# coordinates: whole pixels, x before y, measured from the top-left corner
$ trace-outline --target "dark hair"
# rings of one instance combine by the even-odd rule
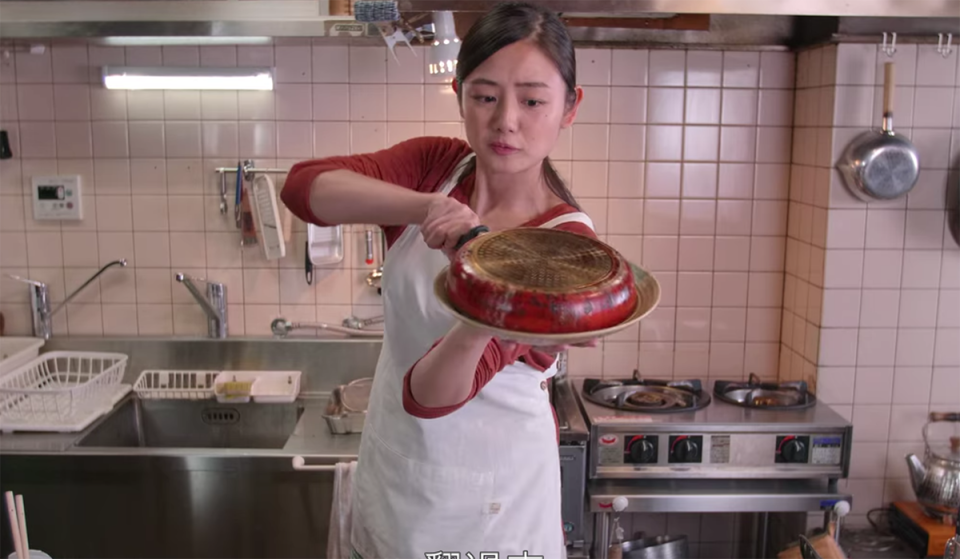
[[[573,43],[563,23],[554,13],[544,8],[521,2],[506,2],[498,5],[475,22],[462,41],[457,63],[456,72],[458,102],[462,94],[462,83],[472,72],[491,56],[504,47],[522,40],[532,40],[556,66],[567,87],[566,101],[568,108],[576,101],[576,61]],[[550,190],[565,202],[580,209],[572,194],[548,158],[544,158],[542,169],[543,175]],[[476,169],[475,157],[464,169],[461,178],[466,177]]]

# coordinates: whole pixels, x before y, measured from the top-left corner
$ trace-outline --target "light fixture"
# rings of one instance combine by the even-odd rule
[[[456,34],[453,13],[449,11],[433,12],[435,32],[433,44],[428,51],[427,59],[428,71],[430,75],[439,78],[453,77],[455,74],[460,46],[460,41]]]
[[[273,43],[272,38],[264,36],[250,36],[246,37],[238,36],[112,36],[99,39],[91,39],[90,43],[108,46],[210,46],[224,45],[233,46],[242,45],[246,46],[253,45],[268,45]]]
[[[148,67],[104,66],[102,72],[103,85],[108,89],[146,90],[151,89],[184,90],[274,90],[273,68],[239,68],[231,67],[213,68],[191,67]]]

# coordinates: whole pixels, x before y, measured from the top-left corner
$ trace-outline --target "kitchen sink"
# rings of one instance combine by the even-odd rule
[[[213,400],[156,400],[129,398],[113,411],[76,444],[81,447],[209,448],[279,449],[283,447],[294,430],[304,409],[299,403],[267,404],[248,403],[238,404],[220,404]]]

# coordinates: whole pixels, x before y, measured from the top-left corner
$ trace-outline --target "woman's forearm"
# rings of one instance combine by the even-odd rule
[[[309,201],[311,210],[317,218],[327,223],[343,224],[350,223],[374,223],[382,225],[404,225],[421,223],[427,215],[429,205],[436,199],[438,195],[418,192],[346,170],[335,170],[319,174],[311,185]]]
[[[457,324],[450,331],[430,352],[419,361],[410,373],[410,388],[415,401],[421,406],[433,408],[447,407],[463,402],[471,393],[478,365],[492,337],[486,333],[462,324]]]

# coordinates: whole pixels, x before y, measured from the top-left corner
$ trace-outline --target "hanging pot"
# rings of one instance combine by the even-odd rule
[[[919,157],[915,148],[907,138],[893,131],[893,110],[894,76],[893,63],[887,62],[885,68],[882,129],[864,132],[853,140],[847,147],[838,164],[838,168],[842,175],[848,188],[855,196],[864,201],[896,199],[906,194],[916,185],[920,169]]]

